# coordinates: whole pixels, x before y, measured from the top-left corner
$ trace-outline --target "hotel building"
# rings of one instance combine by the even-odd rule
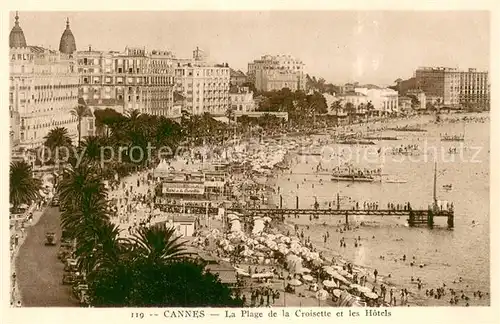
[[[210,64],[204,56],[202,51],[197,48],[193,53],[193,59],[174,59],[174,71],[175,83],[174,90],[179,92],[185,98],[184,103],[184,109],[193,115],[200,115],[204,113],[208,113],[221,116],[225,115],[230,106],[229,98],[230,78],[230,69],[227,64]]]
[[[77,140],[77,118],[70,113],[78,105],[78,73],[74,56],[76,49],[75,39],[70,29],[68,20],[60,42],[59,51],[28,45],[21,27],[20,27],[18,14],[16,13],[14,26],[9,35],[10,74],[9,99],[9,109],[11,117],[11,143],[26,147],[35,147],[44,143],[44,138],[52,128],[65,127],[72,139]]]
[[[242,113],[255,111],[255,102],[253,98],[253,92],[250,91],[248,87],[241,87],[235,86],[230,89],[230,99],[231,109],[236,112]]]
[[[110,108],[123,112],[134,110],[138,110],[142,113],[155,115],[170,116],[173,108],[173,56],[171,52],[155,51],[148,52],[143,48],[136,48],[128,47],[122,52],[109,51],[109,52],[89,50],[78,52],[78,68],[80,76],[80,95],[86,102],[88,106],[95,109]]]
[[[455,107],[457,106],[470,104],[477,105],[481,107],[488,107],[490,99],[489,88],[488,72],[479,72],[475,69],[470,69],[467,71],[461,71],[455,68],[437,67],[421,67],[416,70],[415,75],[417,89],[422,90],[425,94],[428,100],[437,101],[438,104]]]
[[[249,81],[253,82],[257,90],[262,91],[271,91],[280,90],[284,88],[288,88],[293,91],[306,89],[306,83],[304,69],[305,66],[303,62],[289,55],[279,55],[275,56],[265,55],[260,58],[248,64],[248,71],[247,76]]]

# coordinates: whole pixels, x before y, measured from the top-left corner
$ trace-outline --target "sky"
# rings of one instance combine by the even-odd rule
[[[490,19],[488,11],[218,11],[206,12],[184,11],[81,12],[19,12],[20,22],[28,44],[57,49],[68,16],[78,50],[85,50],[91,45],[93,50],[114,50],[121,51],[127,46],[143,46],[148,49],[171,50],[178,57],[189,58],[197,46],[207,52],[212,60],[220,63],[227,62],[231,67],[246,72],[248,63],[266,54],[290,54],[306,63],[305,70],[308,74],[325,78],[327,82],[338,84],[355,81],[383,85],[393,84],[395,79],[412,77],[415,69],[420,66],[444,66],[465,69],[471,67],[488,71],[490,59]],[[14,25],[15,13],[11,13],[10,28]]]

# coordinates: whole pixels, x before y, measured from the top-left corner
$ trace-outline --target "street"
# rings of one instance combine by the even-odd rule
[[[71,295],[71,286],[62,286],[62,279],[64,265],[57,259],[57,255],[61,233],[59,222],[59,209],[56,207],[48,207],[37,224],[28,228],[27,233],[28,235],[24,243],[21,247],[16,262],[16,271],[18,284],[21,294],[24,307],[65,307],[78,306],[77,302]],[[45,232],[55,232],[58,241],[56,246],[45,246]]]

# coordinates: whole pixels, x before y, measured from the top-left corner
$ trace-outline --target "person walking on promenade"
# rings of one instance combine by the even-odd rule
[[[377,282],[377,278],[378,272],[376,268],[374,271],[374,274],[375,282]]]

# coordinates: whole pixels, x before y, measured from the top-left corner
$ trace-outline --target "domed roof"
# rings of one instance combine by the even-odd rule
[[[76,44],[74,36],[71,31],[69,25],[69,19],[67,19],[67,21],[66,28],[61,37],[59,48],[59,51],[62,53],[69,54],[73,54],[76,50]]]
[[[20,48],[25,47],[27,46],[25,37],[23,31],[19,25],[19,19],[17,11],[16,13],[15,20],[15,24],[10,33],[9,38],[9,44],[10,48]]]

